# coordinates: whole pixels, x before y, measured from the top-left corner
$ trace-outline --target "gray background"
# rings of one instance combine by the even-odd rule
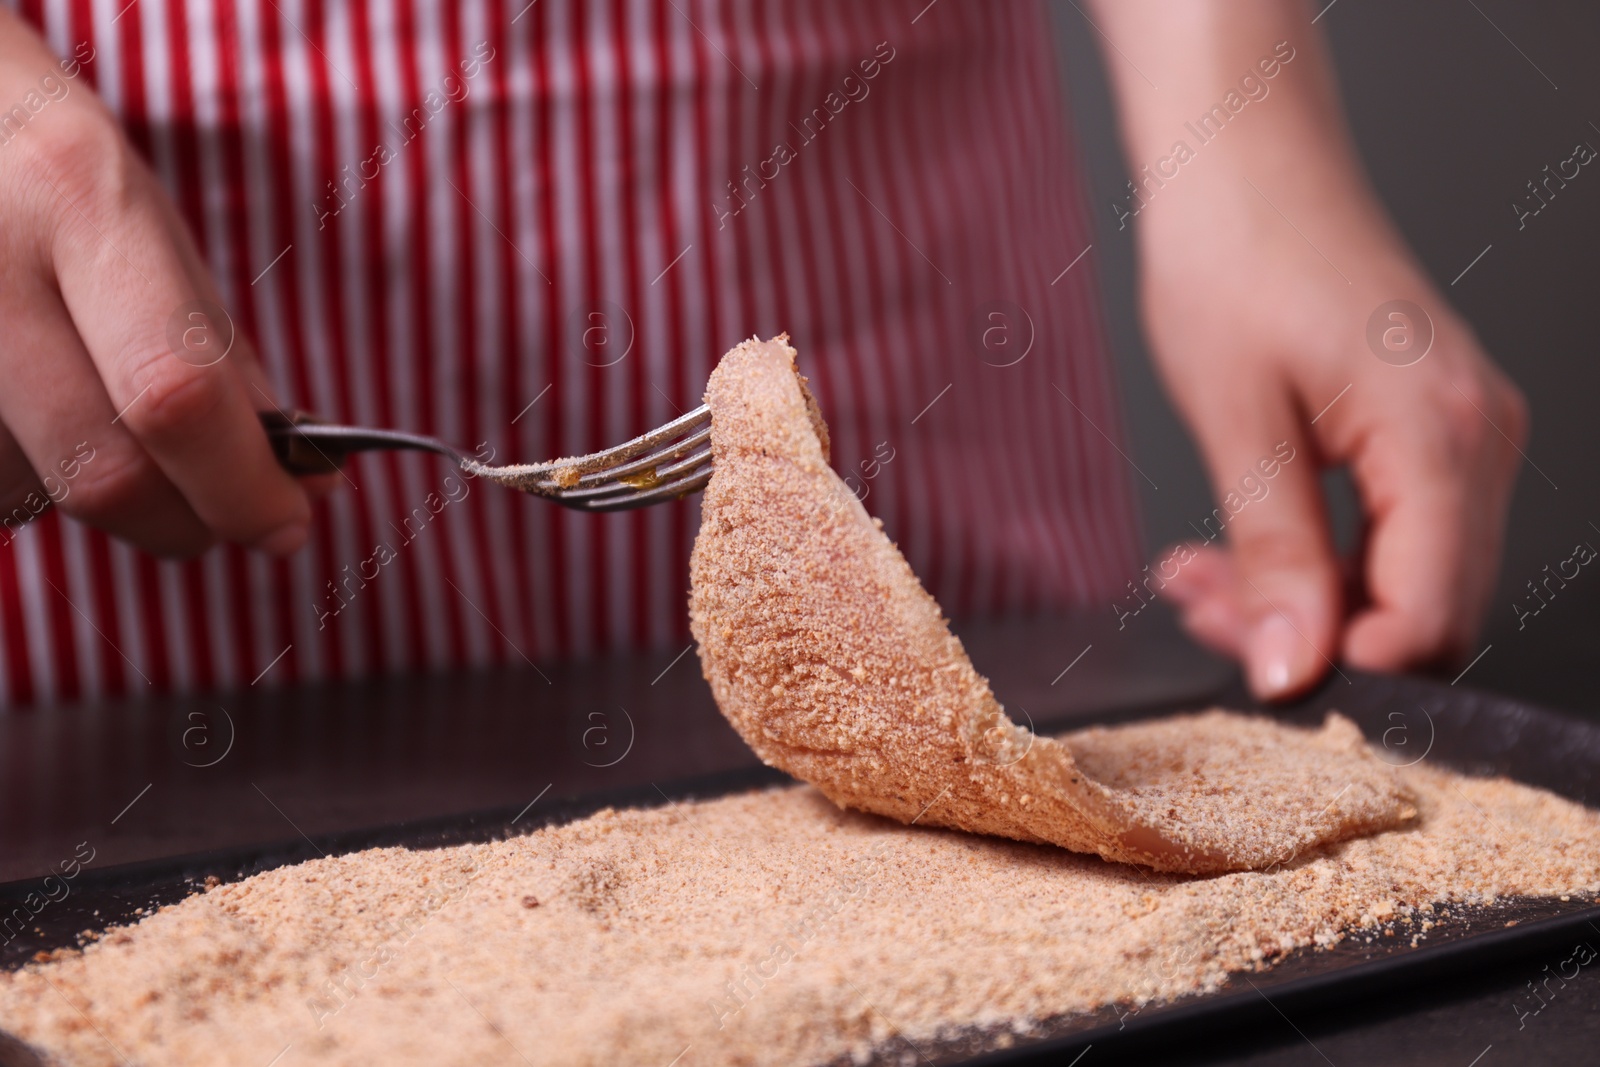
[[[1520,632],[1512,604],[1525,585],[1586,540],[1600,548],[1600,507],[1594,506],[1600,445],[1594,401],[1600,374],[1594,355],[1600,318],[1600,160],[1588,166],[1519,232],[1510,204],[1543,167],[1567,159],[1579,140],[1600,148],[1600,9],[1588,3],[1515,4],[1508,0],[1337,0],[1316,23],[1330,39],[1352,128],[1377,190],[1427,270],[1530,400],[1534,426],[1527,454],[1558,488],[1524,463],[1513,502],[1507,548],[1483,641],[1490,649],[1461,682],[1600,715],[1592,665],[1600,658],[1600,574],[1586,569]],[[1193,445],[1153,376],[1138,319],[1132,228],[1118,233],[1109,205],[1127,181],[1096,33],[1074,3],[1053,3],[1080,147],[1089,171],[1091,215],[1099,232],[1094,253],[1106,288],[1111,336],[1126,401],[1134,458],[1162,489],[1156,492],[1139,478],[1150,550],[1192,534],[1185,520],[1214,506]],[[1336,477],[1330,487],[1336,512],[1349,508],[1348,484]],[[1453,287],[1453,281],[1488,244],[1491,250]]]

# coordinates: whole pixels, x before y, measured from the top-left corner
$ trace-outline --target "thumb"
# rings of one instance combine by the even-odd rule
[[[1328,528],[1317,466],[1298,425],[1298,417],[1286,397],[1261,397],[1244,412],[1233,411],[1202,439],[1218,503],[1204,526],[1208,540],[1225,531],[1234,554],[1236,613],[1242,624],[1242,658],[1249,686],[1259,699],[1280,700],[1298,695],[1316,683],[1333,664],[1341,607],[1337,564]]]

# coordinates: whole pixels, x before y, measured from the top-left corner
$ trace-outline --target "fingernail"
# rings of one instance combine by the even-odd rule
[[[294,552],[305,544],[309,531],[309,524],[299,520],[292,520],[256,541],[251,547],[258,551],[277,556],[284,556]]]
[[[1271,700],[1287,695],[1290,689],[1293,663],[1299,658],[1304,640],[1286,617],[1274,611],[1262,620],[1250,637],[1247,649],[1247,668],[1251,688],[1259,698]]]

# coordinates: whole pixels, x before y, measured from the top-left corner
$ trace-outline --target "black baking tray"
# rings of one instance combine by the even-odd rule
[[[1593,899],[1514,900],[1482,908],[1456,908],[1413,948],[1409,928],[1391,936],[1354,935],[1332,949],[1293,952],[1262,972],[1235,975],[1220,992],[1132,1010],[1125,1006],[1050,1020],[1023,1037],[976,1031],[942,1043],[884,1048],[882,1062],[1003,1064],[1070,1063],[1087,1049],[1116,1049],[1123,1058],[1151,1055],[1169,1061],[1182,1050],[1250,1026],[1253,1020],[1301,1020],[1335,1006],[1510,966],[1521,960],[1548,960],[1580,941],[1600,945],[1600,908]],[[535,811],[521,803],[443,817],[410,819],[367,829],[344,830],[82,871],[69,898],[40,912],[27,934],[0,945],[0,966],[18,967],[40,951],[75,944],[84,931],[99,932],[193,893],[210,877],[228,881],[315,856],[386,845],[428,848],[497,838],[580,817],[606,806],[643,806],[781,784],[789,779],[767,768],[747,765],[719,772],[541,799]],[[1592,806],[1600,799],[1600,725],[1488,694],[1413,678],[1385,678],[1343,670],[1305,701],[1268,712],[1285,721],[1313,725],[1331,708],[1351,717],[1391,762],[1429,761],[1474,775],[1504,775]],[[1094,714],[1093,721],[1117,723],[1214,703],[1250,709],[1254,705],[1237,689],[1218,695]],[[35,877],[0,886],[0,907],[7,914],[40,884]],[[1084,725],[1088,718],[1081,712],[1069,717],[1039,716],[1036,725],[1043,732]],[[25,1050],[0,1046],[0,1063],[32,1063]]]

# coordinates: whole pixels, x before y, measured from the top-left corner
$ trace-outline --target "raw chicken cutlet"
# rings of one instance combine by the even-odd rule
[[[1266,868],[1314,847],[1396,826],[1415,816],[1413,798],[1347,719],[1334,715],[1316,732],[1220,711],[1114,729],[1086,731],[1065,742],[1039,737],[1011,722],[899,551],[829,465],[827,427],[795,364],[796,351],[781,337],[742,343],[723,358],[708,383],[714,465],[691,563],[691,622],[704,673],[724,714],[764,761],[813,784],[837,804],[898,819],[1056,845],[1162,870],[1201,873]]]

